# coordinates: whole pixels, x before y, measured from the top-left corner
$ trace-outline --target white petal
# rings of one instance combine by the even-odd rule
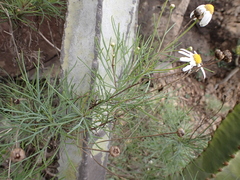
[[[188,71],[192,69],[192,66],[190,65],[188,65],[182,69],[184,72]]]
[[[198,6],[195,10],[190,13],[190,17],[191,19],[194,15],[194,11],[196,10],[200,12],[200,14],[202,14],[206,11],[207,11],[205,7],[205,5],[202,5]],[[196,19],[195,17],[194,20]]]
[[[194,53],[194,54],[198,54],[195,50]]]
[[[192,52],[186,49],[182,48],[181,47],[180,51],[183,51],[190,54],[194,54]]]
[[[203,27],[207,25],[210,21],[212,18],[212,14],[208,11],[207,10],[204,14],[202,19],[199,23],[200,26]]]
[[[207,11],[205,7],[205,3],[204,5],[201,5],[196,8],[197,9],[201,11],[201,13],[203,13]]]
[[[201,69],[204,79],[206,78],[206,74],[204,68],[202,67],[199,68]]]
[[[188,57],[192,57],[193,55],[193,53],[185,49],[179,49],[181,50],[177,52]]]
[[[191,62],[190,60],[190,65],[193,67],[197,65],[194,59],[193,58]]]
[[[194,14],[194,12],[195,10],[190,13],[190,18],[193,18]],[[194,19],[196,19],[195,17]]]
[[[191,62],[193,60],[191,58],[187,57],[181,57],[180,60],[182,62]]]
[[[190,58],[194,55],[191,55],[183,51],[179,51],[177,52],[183,55],[188,57],[189,58]]]

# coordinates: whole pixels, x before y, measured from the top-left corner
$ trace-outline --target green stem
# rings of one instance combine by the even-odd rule
[[[174,44],[184,35],[197,23],[197,20],[195,20],[193,24],[192,24],[181,34],[174,40],[165,47],[162,51],[163,52],[168,49]]]
[[[173,11],[172,7],[170,10],[170,14],[168,19],[166,29],[165,29],[163,37],[161,41],[157,52],[159,52],[162,46],[164,40],[168,32],[168,29],[171,17],[172,13],[172,9]]]
[[[158,18],[156,25],[154,29],[153,36],[152,34],[153,38],[152,39],[149,47],[152,47],[154,41],[154,37],[155,37],[158,31],[157,30],[159,24],[163,13],[165,9],[168,2],[168,0],[166,0],[162,8],[162,10]]]

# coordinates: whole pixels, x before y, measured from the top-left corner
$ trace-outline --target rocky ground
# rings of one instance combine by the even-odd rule
[[[213,119],[218,119],[212,127],[213,131],[218,123],[236,103],[240,98],[240,70],[227,80],[225,78],[237,68],[236,64],[239,60],[235,53],[237,43],[240,38],[240,7],[239,0],[225,0],[211,1],[202,0],[198,1],[182,0],[169,0],[158,28],[158,34],[163,35],[169,14],[169,6],[173,2],[176,6],[171,17],[170,23],[175,25],[171,31],[166,36],[163,46],[174,39],[182,29],[189,21],[189,13],[200,4],[212,3],[215,7],[215,12],[212,20],[206,27],[202,28],[196,25],[184,36],[180,40],[179,48],[186,48],[191,46],[202,56],[205,67],[211,71],[207,71],[207,78],[203,80],[200,73],[194,73],[187,77],[172,84],[167,90],[170,92],[174,92],[174,96],[179,97],[175,103],[179,106],[188,107],[192,108],[193,112],[192,117],[197,126],[204,124],[200,129],[205,127],[211,123]],[[60,71],[60,61],[59,61],[62,37],[64,29],[64,20],[58,19],[46,19],[42,24],[40,19],[33,17],[29,17],[37,31],[20,22],[11,25],[8,21],[0,23],[0,77],[5,78],[8,74],[14,77],[20,76],[21,74],[18,68],[16,57],[22,55],[15,52],[25,52],[25,60],[26,67],[30,74],[39,55],[37,50],[40,50],[42,72],[47,72],[54,64],[53,77]],[[165,0],[141,0],[139,7],[139,24],[141,27],[141,33],[146,36],[151,35],[154,25],[153,16],[158,17],[161,11],[164,7]],[[220,62],[222,63],[211,63],[215,60],[214,53],[215,49],[230,50],[233,56],[233,61],[230,63]],[[167,77],[163,78],[164,74],[159,75],[153,74],[154,79],[153,84],[154,87],[160,87],[172,82],[178,77],[170,74],[175,71],[170,71]],[[172,65],[175,66],[180,65],[178,62]],[[179,56],[176,52],[175,56]]]
[[[212,122],[212,118],[217,120],[212,127],[214,130],[221,119],[225,117],[229,109],[231,109],[240,99],[240,80],[239,82],[240,72],[237,66],[239,59],[235,53],[237,44],[240,37],[240,6],[238,0],[228,1],[229,0],[209,1],[203,0],[199,1],[181,0],[182,1],[172,0],[167,4],[160,24],[158,28],[159,34],[164,34],[165,28],[170,11],[169,7],[172,3],[176,5],[176,7],[173,11],[170,23],[175,23],[175,25],[166,37],[164,44],[166,44],[174,39],[182,29],[190,20],[189,15],[198,5],[212,3],[215,8],[212,21],[205,27],[201,27],[196,25],[185,35],[181,38],[179,48],[185,48],[192,46],[202,57],[205,68],[212,70],[206,72],[207,78],[203,80],[200,73],[194,73],[187,77],[173,84],[169,90],[170,92],[174,90],[175,91],[175,95],[179,97],[178,105],[192,107],[195,113],[194,120],[195,118],[197,124],[201,123],[208,124]],[[157,17],[164,7],[164,0],[151,0],[153,1],[142,0],[139,9],[139,23],[142,28],[141,33],[147,36],[150,35],[154,27],[154,21],[152,17]],[[232,63],[221,62],[216,64],[214,53],[215,49],[228,50],[232,53]],[[166,79],[159,75],[153,75],[158,77],[158,80],[154,82],[155,86],[159,86],[167,84],[175,80],[178,77],[169,75]],[[226,77],[230,77],[233,71],[239,71],[227,80]],[[179,57],[178,53],[174,54]]]
[[[240,74],[240,70],[227,80],[225,78],[236,68],[236,64],[239,60],[235,53],[237,43],[240,38],[240,6],[238,0],[230,0],[209,1],[203,0],[199,1],[181,0],[170,0],[167,4],[158,28],[158,33],[160,36],[164,33],[170,10],[170,4],[175,4],[176,8],[174,9],[170,19],[170,24],[175,24],[166,37],[162,47],[174,39],[190,20],[189,16],[190,12],[200,4],[212,3],[215,7],[215,10],[212,21],[205,27],[200,27],[196,25],[185,35],[181,38],[179,48],[185,48],[192,46],[197,52],[201,54],[205,68],[212,70],[207,72],[207,77],[204,81],[199,73],[194,73],[184,79],[172,84],[170,89],[179,89],[175,95],[179,97],[178,105],[192,107],[199,114],[196,118],[200,121],[204,119],[210,119],[216,113],[218,114],[219,120],[226,115],[227,110],[218,112],[224,102],[224,109],[231,109],[240,98],[240,84],[239,80]],[[15,52],[24,52],[26,68],[31,74],[31,70],[34,70],[34,65],[39,55],[41,59],[41,70],[46,73],[54,64],[53,77],[60,71],[60,64],[59,59],[60,55],[61,43],[63,33],[64,21],[60,19],[47,19],[41,24],[41,19],[34,17],[29,17],[31,24],[37,31],[23,23],[16,21],[12,24],[7,21],[0,24],[0,75],[3,79],[8,74],[14,77],[20,76],[21,74],[18,68],[16,57],[21,55]],[[154,18],[158,17],[164,7],[165,0],[141,0],[139,7],[139,25],[141,28],[141,34],[148,36],[153,32],[154,26]],[[222,62],[218,63],[211,63],[215,60],[214,53],[215,49],[228,50],[233,54],[233,61],[229,63]],[[158,79],[154,81],[154,86],[161,86],[169,83],[175,80],[176,76],[170,75],[163,79],[161,75],[153,75]],[[175,56],[179,56],[176,52]],[[40,54],[37,53],[40,49]]]
[[[236,48],[237,42],[240,37],[240,6],[238,0],[231,1],[227,0],[212,1],[208,0],[195,1],[185,0],[171,0],[168,3],[158,28],[158,32],[161,36],[164,32],[169,12],[169,7],[172,2],[177,6],[173,11],[170,23],[175,25],[166,37],[163,45],[173,40],[176,36],[189,21],[189,13],[200,4],[212,3],[215,7],[215,11],[211,22],[206,27],[202,28],[196,25],[184,36],[180,40],[179,48],[185,48],[191,46],[202,56],[205,66],[213,72],[207,72],[207,79],[203,81],[194,74],[186,78],[181,84],[185,84],[178,95],[182,97],[189,95],[186,103],[190,105],[198,105],[203,104],[206,100],[205,95],[209,94],[221,101],[226,97],[225,101],[231,108],[239,98],[239,83],[240,71],[227,81],[222,84],[223,80],[236,66],[234,61],[236,57],[234,52]],[[16,51],[21,52],[25,52],[26,65],[28,70],[34,69],[34,64],[38,56],[38,49],[40,51],[42,71],[48,70],[54,63],[55,67],[54,73],[59,71],[59,60],[63,31],[64,21],[60,19],[50,19],[40,23],[41,19],[34,17],[29,17],[32,21],[32,25],[38,30],[37,32],[24,24],[16,21],[15,24],[10,25],[8,21],[0,24],[0,76],[3,77],[8,73],[12,76],[19,76],[20,74],[16,60]],[[154,26],[153,17],[158,17],[164,6],[165,0],[141,0],[139,7],[139,23],[142,35],[150,35]],[[229,50],[233,53],[233,59],[232,63],[216,63],[212,64],[208,62],[214,59],[214,49]],[[169,76],[168,81],[171,81],[174,77]],[[159,85],[160,82],[154,82]],[[179,87],[178,83],[174,84]],[[217,89],[217,84],[219,84]]]
[[[60,64],[59,61],[63,30],[64,21],[60,18],[56,19],[53,18],[47,19],[42,23],[40,18],[32,17],[28,17],[29,21],[32,21],[29,28],[29,24],[25,24],[20,21],[15,21],[11,24],[7,21],[0,24],[0,76],[3,77],[7,76],[7,74],[13,77],[21,76],[16,59],[17,56],[21,56],[20,52],[24,52],[24,56],[25,62],[26,67],[29,72],[34,69],[34,63],[36,63],[39,56],[40,56],[42,69],[43,71],[47,71],[54,63],[55,67],[54,73],[56,74],[58,72]],[[19,51],[19,54],[15,53]]]

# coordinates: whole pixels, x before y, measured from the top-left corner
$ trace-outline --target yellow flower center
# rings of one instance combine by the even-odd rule
[[[202,63],[202,60],[200,55],[198,54],[194,54],[193,57],[197,65]]]
[[[205,6],[206,10],[210,12],[212,15],[214,12],[214,6],[211,4],[206,4]]]

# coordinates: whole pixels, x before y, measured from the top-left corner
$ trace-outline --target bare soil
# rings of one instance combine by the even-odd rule
[[[41,60],[42,71],[44,71],[53,66],[58,67],[55,71],[58,71],[60,65],[59,61],[60,53],[57,49],[61,49],[61,44],[62,40],[64,20],[52,18],[48,19],[45,19],[42,23],[40,18],[36,17],[31,17],[28,19],[32,22],[30,26],[23,23],[19,21],[13,21],[11,26],[9,22],[0,23],[0,76],[4,77],[8,75],[15,77],[22,75],[19,69],[19,64],[16,60],[18,56],[22,57],[21,53],[23,53],[25,64],[27,71],[34,69],[34,63],[35,65],[39,56]]]
[[[179,89],[175,95],[181,99],[178,105],[193,107],[196,112],[199,113],[198,120],[208,119],[214,115],[217,111],[216,107],[210,107],[209,102],[215,101],[219,104],[224,103],[230,110],[240,98],[240,71],[223,84],[223,80],[236,66],[234,61],[236,57],[234,52],[237,44],[238,38],[240,38],[240,6],[238,0],[220,0],[211,2],[215,7],[215,11],[211,22],[206,27],[202,28],[197,25],[190,30],[181,40],[180,48],[185,48],[192,46],[197,52],[201,54],[206,68],[210,69],[212,72],[207,71],[207,77],[204,81],[197,72],[189,76],[184,79],[173,84],[171,89]],[[60,64],[59,59],[63,33],[64,29],[64,20],[51,18],[42,21],[36,17],[30,17],[34,29],[20,22],[14,22],[12,26],[7,22],[0,24],[0,76],[3,78],[9,75],[16,77],[21,75],[16,57],[22,55],[19,53],[24,52],[25,64],[28,71],[32,70],[40,52],[42,72],[48,71],[54,64],[53,77],[60,71]],[[169,9],[170,3],[174,3],[176,7],[173,11],[170,23],[175,23],[174,27],[168,34],[163,45],[173,40],[182,29],[189,21],[189,15],[191,11],[201,4],[209,3],[209,1],[199,0],[201,1],[180,0],[171,0],[167,5],[166,10],[163,14],[158,30],[161,36],[164,32],[169,14]],[[139,7],[139,24],[141,27],[141,33],[146,36],[151,35],[154,24],[153,17],[157,17],[163,8],[165,0],[141,0]],[[233,53],[233,62],[228,64],[226,63],[211,63],[214,59],[214,49],[229,50]],[[176,77],[171,75],[164,79],[159,76],[157,81],[153,81],[155,86],[160,86],[173,81]],[[225,117],[227,110],[218,114],[218,117]]]
[[[202,124],[202,128],[203,128],[210,124],[213,120],[217,119],[212,126],[212,130],[215,130],[221,119],[225,117],[229,109],[232,109],[236,103],[240,100],[240,83],[239,79],[240,75],[240,70],[227,81],[223,80],[236,68],[237,70],[236,63],[239,63],[239,58],[235,53],[238,40],[240,37],[240,5],[238,0],[229,1],[227,0],[221,0],[217,1],[211,1],[215,8],[215,10],[211,22],[205,27],[201,27],[196,25],[185,35],[180,40],[179,49],[191,46],[202,56],[204,67],[212,71],[206,71],[207,77],[204,81],[201,76],[201,72],[194,73],[187,77],[171,85],[169,92],[174,92],[176,97],[179,97],[179,101],[175,104],[193,109],[194,113],[193,118],[197,125]],[[176,7],[173,11],[171,18],[170,24],[176,23],[166,36],[164,44],[166,44],[174,39],[183,28],[188,24],[190,19],[189,15],[198,5],[211,3],[209,1],[203,0],[198,1],[182,0],[171,0],[166,7],[157,32],[161,35],[164,33],[170,10],[169,6],[172,2]],[[164,0],[155,0],[149,1],[145,0],[141,0],[139,8],[139,24],[142,28],[141,33],[147,36],[151,34],[154,28],[154,17],[157,18],[164,6]],[[228,50],[232,53],[232,63],[221,62],[216,64],[214,53],[215,49]],[[154,75],[154,78],[158,77],[158,80],[154,82],[154,86],[161,86],[172,82],[179,76],[170,75],[165,78],[161,75]],[[180,57],[176,52],[175,56]],[[180,65],[178,62],[176,65]]]
[[[198,73],[194,73],[187,77],[172,84],[168,91],[173,92],[178,99],[176,105],[190,108],[194,111],[193,120],[197,126],[204,124],[201,128],[207,127],[213,120],[211,119],[218,119],[211,127],[214,131],[221,120],[225,117],[229,109],[232,109],[236,102],[240,100],[240,70],[235,75],[225,82],[223,80],[236,66],[235,62],[236,56],[234,52],[240,35],[240,7],[239,0],[219,0],[211,2],[215,7],[215,12],[212,20],[206,27],[202,28],[196,25],[180,40],[179,48],[185,48],[192,46],[195,50],[201,54],[206,68],[214,72],[207,72],[207,77],[204,81]],[[60,70],[60,52],[64,27],[64,20],[51,18],[42,21],[36,17],[30,17],[34,29],[20,22],[14,22],[11,27],[8,21],[0,24],[0,77],[4,78],[9,75],[13,77],[22,76],[18,67],[17,56],[21,56],[21,52],[24,52],[25,65],[31,76],[31,71],[34,70],[34,65],[37,61],[39,54],[41,61],[41,69],[43,73],[48,71],[54,66],[51,76],[56,76]],[[163,45],[174,39],[181,30],[189,21],[189,15],[191,11],[201,4],[209,3],[209,1],[171,0],[170,2],[176,5],[171,18],[171,24],[175,23],[174,27],[168,34]],[[146,36],[150,35],[154,26],[154,16],[157,17],[161,11],[165,0],[140,0],[139,11],[139,24],[141,27],[141,33]],[[226,63],[210,63],[215,59],[214,54],[215,49],[230,50],[233,55],[233,62],[228,64]],[[154,87],[160,87],[172,82],[178,77],[174,75],[171,75],[172,71],[169,71],[170,75],[165,78],[161,78],[165,75],[154,74],[153,76],[158,79],[153,82]],[[163,35],[169,14],[169,8],[170,4],[169,2],[158,29],[159,35]]]

